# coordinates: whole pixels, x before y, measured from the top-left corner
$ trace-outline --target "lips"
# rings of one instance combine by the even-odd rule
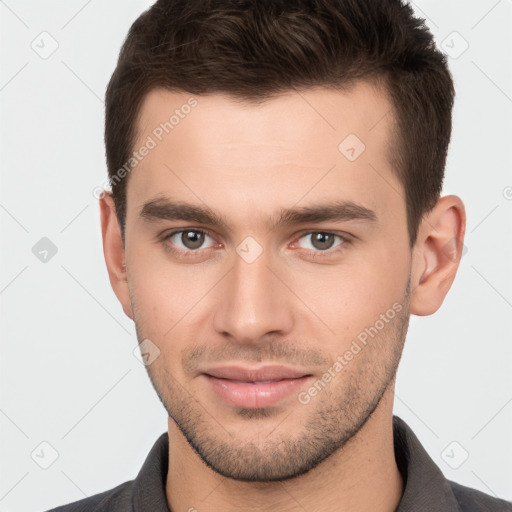
[[[237,366],[225,366],[207,369],[203,374],[215,394],[231,405],[247,408],[260,408],[274,405],[304,385],[312,376],[304,372],[287,367],[274,365],[266,366],[256,369],[245,368]]]
[[[282,366],[265,366],[258,369],[250,369],[234,366],[225,366],[221,367],[213,368],[203,372],[209,375],[221,379],[233,380],[243,382],[251,382],[276,381],[286,379],[291,379],[303,377],[306,373]]]

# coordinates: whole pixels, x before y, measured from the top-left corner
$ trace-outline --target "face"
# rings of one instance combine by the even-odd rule
[[[336,451],[361,429],[394,379],[408,325],[411,258],[407,228],[404,191],[389,162],[392,116],[386,95],[364,82],[347,92],[318,89],[283,94],[259,105],[240,102],[221,95],[201,96],[158,90],[147,95],[139,117],[136,148],[152,146],[128,176],[125,259],[129,304],[123,304],[135,321],[139,342],[145,341],[157,357],[147,367],[153,384],[170,417],[206,464],[222,475],[241,480],[262,481],[291,478],[311,469]]]

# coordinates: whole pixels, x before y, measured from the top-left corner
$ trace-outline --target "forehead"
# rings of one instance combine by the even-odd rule
[[[247,208],[247,221],[251,220],[250,209],[271,211],[309,200],[316,202],[318,198],[360,200],[360,204],[374,210],[382,209],[403,194],[389,158],[392,147],[390,136],[393,124],[392,107],[385,93],[369,83],[362,82],[345,91],[321,88],[289,91],[261,103],[252,103],[221,94],[201,95],[156,89],[149,92],[142,103],[137,124],[137,139],[134,150],[151,146],[131,171],[127,195],[128,209],[141,207],[151,197],[164,196],[196,203],[207,202],[211,209],[235,208],[244,203]]]
[[[143,99],[136,124],[139,142],[146,135],[154,132],[156,138],[178,132],[190,136],[190,131],[208,136],[212,143],[256,143],[265,139],[270,142],[285,141],[291,137],[291,142],[297,142],[299,136],[310,137],[312,131],[333,135],[335,140],[345,133],[357,132],[363,139],[379,125],[381,129],[372,135],[385,134],[393,120],[392,107],[385,89],[367,81],[361,81],[345,90],[337,90],[318,87],[303,90],[295,89],[282,93],[265,100],[248,100],[222,94],[195,95],[182,91],[170,91],[160,88],[150,90]],[[193,121],[183,122],[190,117]],[[200,125],[201,131],[196,130]]]

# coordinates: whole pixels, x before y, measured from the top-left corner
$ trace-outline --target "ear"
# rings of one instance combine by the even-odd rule
[[[113,290],[121,304],[126,315],[133,320],[133,315],[129,293],[125,264],[125,257],[120,228],[115,210],[114,200],[111,193],[105,191],[99,201],[104,255],[111,285]]]
[[[433,314],[438,310],[453,282],[461,259],[466,225],[466,216],[463,202],[457,196],[451,195],[440,198],[433,209],[422,219],[418,231],[418,237],[413,249],[410,313],[421,316]]]

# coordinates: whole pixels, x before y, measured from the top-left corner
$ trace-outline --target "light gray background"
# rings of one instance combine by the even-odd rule
[[[91,191],[106,179],[103,139],[103,94],[130,23],[152,2],[140,0],[5,1],[0,1],[2,67],[0,76],[1,154],[0,214],[2,242],[0,277],[2,336],[0,420],[1,436],[0,511],[39,511],[101,492],[135,477],[155,439],[167,429],[166,416],[142,364],[131,354],[136,345],[134,326],[124,314],[110,287],[102,253],[98,204]],[[512,354],[511,334],[512,281],[511,277],[512,139],[512,0],[419,0],[413,5],[418,14],[425,17],[438,42],[449,55],[457,92],[453,133],[444,192],[458,194],[466,203],[468,220],[465,254],[454,284],[441,310],[431,317],[413,317],[397,383],[396,413],[408,422],[447,477],[497,496],[512,500]],[[48,237],[59,251],[45,263],[36,258],[31,248],[43,237]],[[51,452],[44,440],[58,452],[58,459],[46,470],[37,465],[51,462]],[[52,38],[59,44],[55,52],[44,60],[39,54],[52,50]]]

